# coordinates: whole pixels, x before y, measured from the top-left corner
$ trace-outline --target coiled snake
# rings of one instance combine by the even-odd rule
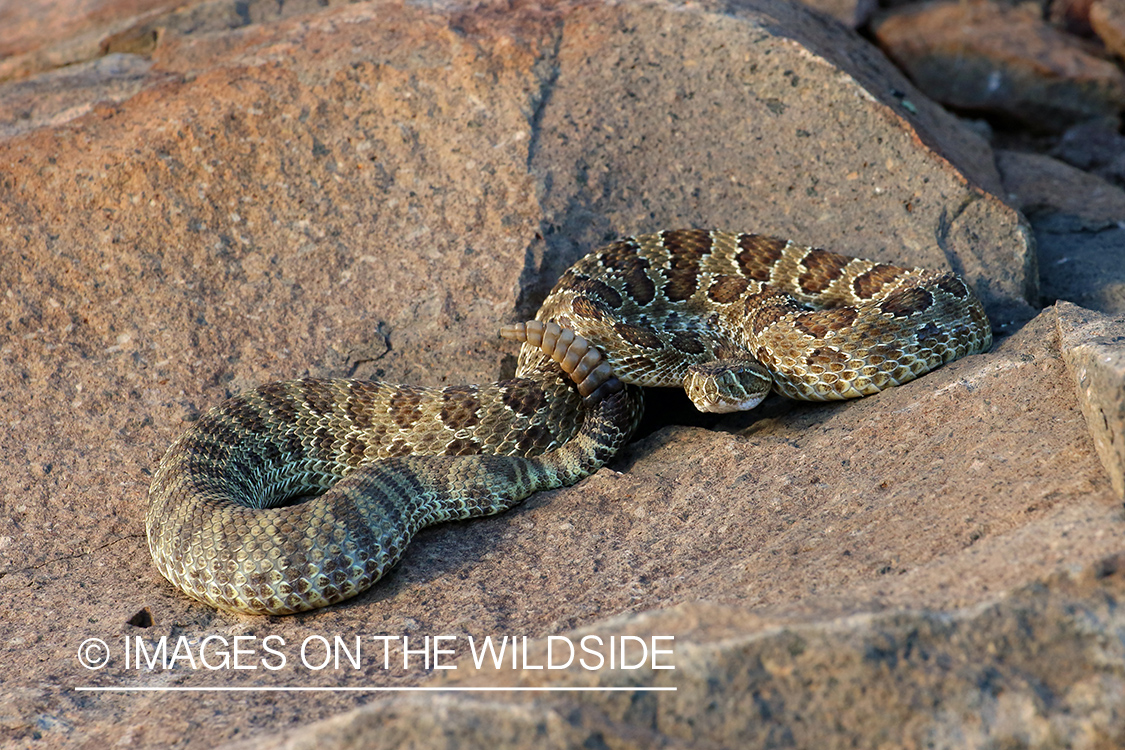
[[[501,335],[524,342],[515,379],[484,385],[435,389],[351,380],[305,380],[268,384],[229,400],[203,416],[167,450],[151,485],[146,524],[150,551],[162,575],[187,594],[221,609],[254,614],[286,614],[329,605],[365,591],[399,560],[414,533],[431,523],[503,512],[536,491],[572,484],[602,466],[629,438],[643,411],[640,386],[683,386],[699,408],[716,412],[752,408],[772,389],[794,399],[827,400],[869,395],[991,346],[990,324],[978,299],[958,276],[862,260],[755,234],[681,230],[623,239],[588,255],[564,273],[531,323],[503,327]]]

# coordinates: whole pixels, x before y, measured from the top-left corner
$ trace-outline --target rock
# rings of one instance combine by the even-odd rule
[[[1054,311],[1030,318],[1037,280],[1028,224],[993,193],[1002,190],[989,146],[924,97],[851,32],[797,6],[764,2],[732,8],[662,3],[435,6],[367,2],[198,34],[171,24],[143,59],[135,93],[98,104],[102,91],[43,105],[17,134],[0,139],[0,290],[0,417],[0,610],[0,743],[211,747],[321,720],[369,701],[369,693],[89,693],[77,687],[430,687],[433,670],[370,659],[313,669],[300,663],[301,645],[387,636],[526,636],[532,641],[582,628],[614,632],[610,619],[645,612],[714,602],[740,644],[763,639],[782,626],[845,632],[848,618],[902,610],[943,612],[988,605],[1004,592],[1051,579],[1060,568],[1090,566],[1118,551],[1125,521],[1085,429],[1056,340]],[[225,615],[185,599],[153,570],[142,527],[147,487],[162,452],[204,409],[257,382],[308,375],[373,377],[432,385],[492,380],[511,369],[514,350],[494,340],[496,324],[527,314],[565,266],[611,236],[683,224],[752,228],[899,262],[959,270],[982,295],[997,326],[997,347],[874,398],[831,406],[772,401],[753,414],[668,425],[683,397],[653,393],[647,431],[608,467],[578,486],[540,495],[503,517],[427,530],[388,579],[351,603],[306,616],[271,619]],[[584,703],[577,730],[546,708],[511,706],[500,694],[479,710],[424,695],[435,731],[462,732],[455,719],[496,735],[534,723],[547,736],[593,738],[599,712],[623,727],[622,711],[649,711],[649,697],[626,692]],[[160,664],[159,643],[222,661],[222,644],[253,650],[242,669]],[[729,674],[706,700],[753,708],[754,689]],[[677,712],[673,742],[688,743],[690,714],[706,704],[695,687]],[[110,664],[90,671],[77,658],[90,637],[110,646]],[[1096,727],[1104,705],[1093,697],[1064,720]],[[288,666],[263,662],[265,637],[283,640]],[[1064,628],[1051,646],[1069,654],[1086,636]],[[99,32],[98,40],[152,21],[145,16]],[[701,733],[714,733],[715,714],[701,710]],[[3,94],[37,82],[29,78],[5,83]],[[856,672],[874,694],[885,683]],[[700,658],[722,645],[709,635]],[[1093,620],[1099,638],[1116,630]]]
[[[845,26],[854,29],[864,26],[876,11],[879,4],[873,0],[802,0],[805,4],[834,18]]]
[[[57,611],[76,612],[37,649],[9,645],[4,658],[24,675],[42,671],[37,656],[68,685],[325,686],[429,685],[423,668],[383,670],[383,659],[368,655],[359,668],[316,672],[299,665],[299,643],[312,636],[351,640],[376,635],[440,636],[546,636],[581,627],[597,631],[607,616],[707,600],[755,612],[737,622],[741,638],[763,637],[778,623],[815,625],[860,612],[970,608],[1063,566],[1090,565],[1119,548],[1123,523],[1076,407],[1067,372],[1055,345],[1053,310],[1001,342],[993,353],[953,364],[914,383],[862,401],[830,407],[773,402],[762,414],[725,418],[712,429],[665,426],[634,445],[612,467],[575,488],[539,496],[503,518],[427,532],[400,569],[377,590],[349,605],[307,617],[267,621],[216,614],[185,600],[153,574],[139,542],[127,536],[82,556],[5,576],[2,605],[28,597],[33,610],[12,608],[4,642],[34,643],[34,627]],[[58,716],[75,726],[76,737],[103,742],[132,736],[135,745],[164,745],[186,735],[202,746],[328,715],[356,705],[358,696],[324,693],[314,702],[247,693],[235,707],[222,696],[154,694],[71,707],[67,692],[21,683],[9,686],[16,716],[26,716],[33,728]],[[190,670],[140,672],[123,668],[121,659],[92,677],[73,666],[74,653],[86,637],[101,637],[117,647],[126,635],[153,644],[182,636],[189,639],[280,636],[289,646],[290,666],[276,673]],[[504,727],[496,706],[479,714],[460,710],[469,726]],[[752,690],[713,691],[712,700],[753,702]],[[150,627],[126,624],[142,607],[153,615]],[[46,469],[35,482],[47,485],[70,461]],[[651,409],[662,411],[667,397],[655,393]],[[1096,721],[1097,712],[1070,716],[1070,721]],[[261,710],[266,718],[246,726],[250,713]],[[55,597],[70,596],[64,611]],[[124,558],[114,547],[132,548]]]
[[[1120,187],[1125,187],[1125,137],[1118,132],[1118,122],[1116,118],[1107,118],[1083,123],[1070,128],[1064,134],[1051,151],[1051,155],[1080,169],[1090,172]]]
[[[1121,58],[1125,58],[1125,3],[1121,0],[1094,0],[1089,10],[1089,23],[1093,30],[1103,42],[1107,48]]]
[[[1125,191],[1097,176],[1045,155],[997,149],[996,160],[1007,195],[1021,211],[1033,218],[1042,214],[1062,213],[1075,216],[1087,221],[1091,229],[1103,229],[1108,225],[1125,220]]]
[[[1057,300],[1068,300],[1088,308],[1110,313],[1125,311],[1125,272],[1120,261],[1120,250],[1125,242],[1125,221],[1104,224],[1100,230],[1091,228],[1089,222],[1073,215],[1059,213],[1040,215],[1033,220],[1033,230],[1039,243],[1039,254],[1044,268],[1048,268],[1041,289],[1045,303]]]
[[[1125,74],[1111,62],[1088,53],[1077,40],[1062,33],[1043,21],[1035,6],[1010,6],[985,0],[969,2],[928,2],[896,9],[872,25],[877,42],[928,96],[957,109],[1014,119],[1033,129],[1056,131],[1094,117],[1115,115],[1125,107]]]
[[[165,32],[175,37],[228,31],[256,24],[279,20],[341,4],[342,0],[291,0],[281,3],[270,0],[196,0],[189,2],[162,0],[131,0],[127,2],[84,3],[78,0],[44,3],[10,3],[0,10],[0,81],[23,78],[67,66],[89,63],[104,55],[118,53],[151,54],[163,40]]]
[[[1072,304],[1061,301],[1055,305],[1063,354],[1075,383],[1078,399],[1099,456],[1118,496],[1125,498],[1125,313],[1111,316],[1084,309]]]
[[[90,112],[96,102],[119,103],[138,93],[141,88],[152,83],[151,62],[140,55],[116,53],[60,68],[23,81],[9,83],[0,102],[0,136],[10,136],[38,128],[59,125]]]
[[[1048,21],[1054,26],[1062,31],[1072,35],[1088,38],[1093,35],[1089,17],[1093,0],[1056,0],[1047,4],[1044,10]]]
[[[286,734],[230,746],[229,750],[428,746],[505,749],[530,747],[577,748],[594,746],[631,748],[758,747],[878,748],[889,747],[1106,747],[1125,743],[1125,650],[1120,639],[1098,636],[1125,627],[1119,601],[1125,593],[1125,559],[1114,555],[1076,574],[1057,574],[989,603],[948,613],[905,611],[847,616],[824,623],[762,627],[753,611],[701,602],[622,618],[565,637],[578,644],[583,636],[649,638],[653,632],[672,636],[675,670],[636,669],[628,672],[591,673],[578,666],[551,675],[552,685],[578,687],[642,685],[676,689],[672,692],[628,693],[620,701],[611,693],[507,693],[501,703],[489,694],[393,697]],[[437,685],[489,687],[539,687],[545,682],[540,672],[486,666],[478,671],[466,660]],[[541,640],[532,647],[532,664],[547,665],[547,646]]]
[[[576,14],[583,22],[563,38],[558,54],[558,79],[538,116],[541,127],[532,156],[532,173],[546,176],[539,199],[546,219],[545,242],[532,248],[538,273],[524,293],[528,315],[565,268],[587,250],[615,236],[678,226],[759,227],[761,231],[847,252],[877,256],[895,247],[921,266],[943,266],[949,253],[985,299],[1013,307],[997,314],[1006,319],[1026,316],[1021,300],[1037,298],[1036,279],[1022,223],[960,180],[941,179],[943,199],[921,198],[939,193],[925,165],[915,163],[916,138],[861,135],[883,127],[883,117],[906,118],[921,141],[935,145],[975,183],[999,191],[999,181],[983,141],[931,103],[913,96],[909,84],[850,34],[780,5],[761,6],[756,17],[787,30],[788,38],[764,38],[741,57],[701,56],[700,47],[725,47],[752,16],[690,15],[674,34],[656,26],[665,22],[647,14],[633,20],[633,10],[593,6]],[[684,74],[686,81],[709,81],[706,98],[672,81]],[[584,114],[591,100],[629,103]],[[816,53],[811,57],[792,57],[796,42]],[[875,109],[856,105],[868,96],[882,96]],[[743,166],[731,159],[732,153],[754,154]],[[1002,249],[997,255],[977,253],[989,244]],[[722,136],[709,140],[696,135],[712,129]],[[631,155],[643,142],[642,161]],[[614,50],[614,55],[592,53],[599,48]],[[853,72],[841,77],[834,65]],[[683,57],[683,67],[668,62]]]
[[[103,2],[99,3],[62,2],[56,3],[6,3],[0,10],[0,81],[18,79],[75,64],[88,63],[102,54],[98,45],[101,37],[131,22],[137,15],[148,16],[165,12],[178,4],[167,0],[139,0],[126,3]]]
[[[1001,150],[997,152],[997,162],[1010,198],[1028,217],[1036,239],[1041,275],[1040,289],[1045,301],[1068,300],[1092,309],[1112,313],[1125,313],[1125,269],[1120,262],[1119,249],[1125,245],[1125,191],[1093,175],[1046,156]]]

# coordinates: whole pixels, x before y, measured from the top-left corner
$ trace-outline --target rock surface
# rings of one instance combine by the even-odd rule
[[[1081,170],[1088,171],[1120,187],[1125,188],[1125,137],[1118,130],[1118,123],[1113,117],[1085,122],[1068,129],[1050,151],[1052,155]]]
[[[1097,635],[1125,626],[1119,602],[1125,593],[1125,559],[1116,555],[1079,574],[1056,574],[1044,582],[1021,587],[999,601],[948,613],[903,611],[848,616],[826,624],[765,627],[747,610],[697,603],[606,623],[599,635],[644,638],[654,632],[674,635],[678,646],[675,671],[650,669],[598,680],[611,686],[634,683],[677,687],[677,691],[645,694],[629,702],[587,698],[582,694],[519,694],[507,702],[457,695],[428,700],[398,698],[352,712],[270,740],[240,744],[240,748],[280,749],[425,746],[518,747],[773,747],[863,748],[872,747],[1058,747],[1079,736],[1084,747],[1115,747],[1125,743],[1125,715],[1119,696],[1125,689],[1125,648],[1119,638],[1103,640]],[[440,684],[537,686],[543,683],[533,671],[519,674],[490,666],[477,670],[466,664],[467,672]],[[579,667],[552,675],[552,685],[589,686],[594,680]],[[531,663],[548,664],[546,646],[540,641],[532,650]],[[919,707],[940,705],[933,713]]]
[[[5,745],[212,747],[229,741],[249,743],[372,702],[370,711],[332,720],[341,737],[367,721],[406,741],[415,722],[464,745],[517,746],[530,730],[558,745],[697,746],[823,736],[833,725],[807,718],[832,713],[851,736],[889,742],[982,716],[966,736],[927,734],[936,746],[979,746],[1017,736],[1011,717],[1030,717],[1030,740],[1093,747],[1113,741],[1121,658],[1110,642],[1093,680],[1078,672],[1114,628],[1120,574],[1113,572],[1125,519],[1090,438],[1059,343],[1056,311],[1041,312],[1030,225],[996,195],[1007,195],[987,144],[919,93],[868,44],[820,15],[764,0],[730,6],[665,3],[415,6],[383,1],[194,25],[235,8],[266,13],[265,3],[101,7],[78,67],[12,80],[0,88],[7,114],[0,146],[0,285],[2,289],[0,527],[0,735]],[[188,601],[158,576],[147,555],[143,524],[146,489],[163,450],[195,417],[227,395],[261,382],[304,375],[372,377],[431,385],[493,380],[512,371],[514,350],[494,340],[497,324],[528,315],[564,268],[594,246],[621,234],[684,225],[755,229],[876,258],[959,271],[982,294],[998,332],[997,347],[874,398],[826,407],[772,399],[755,413],[713,420],[686,412],[681,394],[652,393],[645,433],[607,468],[575,487],[539,495],[502,517],[425,531],[400,568],[368,594],[327,611],[289,618],[232,617]],[[538,701],[498,692],[481,701],[423,694],[392,702],[363,692],[284,693],[86,692],[75,688],[436,687],[441,671],[369,654],[359,665],[313,669],[300,664],[301,643],[408,636],[412,647],[441,634],[456,637],[460,686],[609,681],[680,688],[675,694],[599,693]],[[675,671],[472,674],[463,661],[467,637],[544,637],[572,632],[675,636]],[[215,661],[237,637],[254,669],[136,666],[161,641]],[[913,721],[879,710],[888,673],[900,684]],[[109,666],[87,671],[76,658],[89,637],[111,646]],[[268,636],[283,639],[288,666],[271,670]],[[25,63],[51,46],[20,46]]]
[[[1076,388],[1078,399],[1099,456],[1117,494],[1125,500],[1125,314],[1114,317],[1096,313],[1065,302],[1060,302],[1056,306],[1061,347]]]
[[[1092,229],[1101,229],[1125,219],[1125,191],[1093,174],[1071,166],[1046,155],[1002,150],[997,150],[996,162],[1001,174],[1008,197],[1029,219],[1033,225],[1037,217],[1054,214],[1064,214],[1083,221]],[[1071,292],[1076,294],[1082,290],[1076,289]]]
[[[898,8],[872,25],[877,42],[926,94],[941,102],[963,110],[1009,117],[1033,128],[1060,131],[1073,124],[1098,116],[1114,116],[1125,107],[1125,74],[1113,63],[1087,52],[1078,39],[1065,35],[1044,21],[1036,4],[1011,5],[980,0],[969,2],[947,2],[943,0]]]
[[[1089,16],[1089,22],[1093,30],[1105,44],[1107,48],[1121,58],[1125,58],[1125,3],[1121,0],[1096,0],[1090,5]]]
[[[1069,300],[1084,307],[1109,313],[1125,311],[1125,271],[1120,258],[1120,250],[1125,244],[1125,191],[1095,175],[1074,168],[1045,155],[998,151],[997,160],[1009,198],[1027,215],[1034,233],[1041,272],[1040,292],[1045,305],[1060,300]]]
[[[807,5],[831,16],[844,25],[850,28],[857,28],[865,25],[876,11],[879,4],[873,0],[801,0]]]
[[[1093,31],[1090,24],[1090,13],[1093,0],[1054,0],[1048,3],[1037,3],[1041,8],[1043,14],[1052,25],[1064,32],[1077,36],[1087,38],[1093,36]]]

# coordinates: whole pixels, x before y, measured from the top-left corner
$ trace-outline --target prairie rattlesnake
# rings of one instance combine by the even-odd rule
[[[628,440],[642,412],[641,385],[683,385],[698,407],[717,412],[751,407],[771,389],[794,398],[821,400],[860,397],[905,382],[958,357],[987,350],[992,342],[988,319],[975,295],[958,276],[860,260],[759,235],[683,230],[620,240],[583,258],[563,275],[532,323],[503,327],[503,335],[523,341],[516,379],[487,385],[432,389],[349,380],[308,380],[269,384],[235,397],[206,414],[168,449],[153,480],[146,520],[149,548],[162,574],[188,595],[222,609],[257,614],[283,614],[325,606],[362,592],[396,563],[416,530],[436,522],[502,512],[538,490],[572,484],[601,466]],[[586,402],[546,350],[553,352],[589,396]],[[311,493],[317,497],[291,506],[284,502]],[[609,366],[597,368],[599,351]]]

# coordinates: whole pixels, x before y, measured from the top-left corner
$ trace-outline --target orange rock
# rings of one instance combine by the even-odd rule
[[[1006,6],[978,0],[973,2],[930,2],[893,11],[874,26],[875,36],[888,55],[930,96],[954,108],[1012,119],[1039,130],[1060,130],[1073,123],[1099,116],[1114,115],[1125,106],[1125,74],[1109,61],[1087,53],[1080,40],[1060,32],[1042,20],[1036,9]]]
[[[472,9],[377,0],[193,32],[190,11],[222,8],[190,1],[157,22],[167,33],[126,68],[137,89],[109,99],[78,77],[50,79],[78,97],[0,134],[0,737],[0,746],[208,747],[289,729],[369,702],[370,693],[87,694],[74,687],[430,686],[433,674],[369,655],[359,668],[309,670],[298,663],[304,640],[384,636],[545,636],[582,628],[612,637],[624,616],[642,634],[683,636],[677,694],[566,694],[526,726],[617,747],[753,746],[762,732],[814,748],[832,745],[814,731],[882,734],[884,746],[910,746],[933,718],[951,735],[1000,711],[1001,730],[1020,733],[1029,717],[1064,742],[1101,735],[1122,670],[1089,643],[1119,643],[1117,620],[1087,617],[1077,603],[1122,598],[1117,576],[1070,588],[1052,574],[1064,566],[1088,569],[1121,548],[1125,522],[1091,441],[1058,347],[1054,313],[1026,322],[1037,279],[1027,223],[1002,201],[991,148],[927,98],[860,38],[790,2],[747,0],[720,12],[692,3],[487,2]],[[616,234],[685,224],[752,228],[903,263],[957,268],[985,297],[1000,334],[994,353],[966,359],[874,398],[827,407],[770,400],[759,412],[691,425],[670,420],[672,394],[654,394],[648,433],[582,485],[537,496],[509,515],[427,531],[397,572],[353,604],[283,621],[227,615],[186,599],[159,577],[145,548],[143,514],[153,466],[187,421],[231,392],[280,377],[353,375],[432,385],[498,378],[515,353],[495,340],[496,326],[534,311],[537,295],[582,253]],[[200,644],[210,636],[260,647],[265,636],[283,637],[291,663],[283,670],[138,669],[123,664],[123,642]],[[501,693],[447,712],[448,696],[412,696],[439,741],[503,729],[513,697]],[[94,673],[75,658],[86,638],[111,643],[115,661]],[[984,628],[980,606],[1013,589],[1028,603]],[[642,613],[668,608],[715,623],[714,637]],[[803,629],[797,641],[769,628],[780,623]],[[403,724],[383,721],[388,745]]]
[[[1125,58],[1125,0],[1095,0],[1090,9],[1089,17],[1090,25],[1106,46],[1120,58]]]

